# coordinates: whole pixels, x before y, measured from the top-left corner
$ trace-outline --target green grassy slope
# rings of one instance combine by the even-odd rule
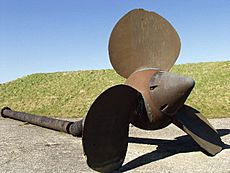
[[[125,79],[116,74],[113,70],[94,70],[92,71],[62,72],[43,74],[33,74],[5,84],[0,84],[0,107],[8,106],[15,110],[38,114],[65,117],[81,117],[86,115],[88,109],[96,97],[104,90],[114,85],[123,83]],[[230,117],[230,61],[225,62],[205,63],[177,65],[172,68],[173,72],[187,76],[191,76],[196,81],[196,85],[187,102],[190,105],[198,109],[207,117]]]

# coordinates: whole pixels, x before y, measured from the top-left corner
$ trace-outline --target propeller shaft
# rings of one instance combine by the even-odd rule
[[[18,120],[43,127],[58,131],[64,132],[70,134],[71,134],[74,136],[79,136],[79,138],[82,134],[83,123],[83,119],[78,121],[74,122],[63,120],[56,119],[38,115],[29,114],[27,113],[14,111],[7,107],[6,107],[2,109],[1,112],[2,117],[6,118],[10,118]]]

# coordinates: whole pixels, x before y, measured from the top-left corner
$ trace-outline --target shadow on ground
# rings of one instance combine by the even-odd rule
[[[119,172],[125,172],[136,168],[149,163],[169,157],[175,155],[175,154],[192,152],[197,151],[201,151],[201,149],[193,140],[190,136],[186,135],[175,138],[174,140],[156,139],[143,138],[129,137],[129,143],[145,144],[152,145],[158,145],[157,149],[149,153],[143,155],[129,162],[122,166],[119,170]],[[230,134],[230,129],[219,129],[217,130],[220,136],[224,136]],[[224,144],[224,148],[222,149],[229,149],[230,145]]]

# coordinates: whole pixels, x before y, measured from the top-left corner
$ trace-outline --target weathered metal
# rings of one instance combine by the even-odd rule
[[[192,137],[202,149],[210,155],[214,155],[221,151],[224,145],[216,131],[204,117],[194,109],[188,106],[184,105],[185,97],[187,97],[194,85],[189,78],[180,89],[180,82],[178,82],[178,89],[174,90],[175,85],[171,85],[164,81],[165,77],[170,76],[169,82],[171,77],[176,81],[184,80],[184,77],[172,75],[167,73],[157,75],[157,73],[163,73],[161,72],[152,72],[155,76],[154,78],[160,86],[161,85],[158,80],[163,79],[162,85],[164,86],[159,89],[163,92],[167,92],[172,87],[174,92],[171,96],[175,103],[171,102],[168,106],[169,110],[162,110],[155,107],[154,108],[158,113],[159,118],[155,118],[156,114],[150,114],[153,121],[150,121],[149,116],[146,111],[146,104],[149,104],[145,98],[147,90],[143,85],[145,84],[145,79],[141,78],[143,83],[131,83],[136,80],[129,80],[129,85],[133,84],[137,89],[127,85],[118,85],[110,88],[103,92],[94,102],[90,108],[85,120],[83,135],[83,148],[87,158],[87,163],[91,168],[100,172],[111,172],[119,168],[122,164],[124,160],[127,148],[128,140],[129,122],[140,128],[148,130],[155,130],[156,128],[162,128],[171,123],[176,125]],[[152,96],[158,96],[156,91]],[[151,87],[147,91],[151,92]],[[150,103],[154,105],[154,101]],[[146,72],[151,74],[151,71]],[[176,103],[178,103],[178,108],[176,104]],[[163,122],[164,126],[161,126]]]
[[[136,9],[129,12],[120,19],[112,31],[109,42],[109,54],[111,63],[116,72],[122,76],[127,78],[134,72],[139,69],[148,68],[160,68],[161,70],[168,71],[174,64],[179,54],[181,45],[180,43],[180,39],[176,31],[173,27],[168,21],[158,14],[141,9]]]
[[[140,92],[143,96],[145,103],[144,105],[146,110],[147,115],[143,114],[141,118],[137,119],[138,118],[132,118],[136,120],[131,123],[140,128],[148,130],[154,130],[163,128],[168,125],[172,122],[172,117],[184,104],[189,94],[194,86],[194,82],[191,78],[182,76],[167,72],[154,69],[149,69],[147,70],[140,70],[136,72],[132,73],[125,83],[126,84],[134,88]],[[146,121],[146,117],[148,117],[148,121]]]
[[[193,88],[195,84],[195,81],[191,78],[164,71],[158,71],[160,72],[154,74],[149,81],[149,89],[150,87],[149,93],[151,97],[152,103],[155,107],[163,113],[171,117],[183,106],[186,100]]]
[[[153,69],[149,69],[147,70],[142,70],[132,73],[128,79],[126,80],[125,84],[130,86],[134,88],[141,93],[144,99],[144,104],[142,110],[146,110],[144,115],[144,111],[138,116],[133,118],[132,124],[142,129],[149,130],[153,130],[160,129],[167,126],[168,125],[172,122],[170,117],[167,116],[162,113],[154,104],[149,91],[150,91],[149,83],[151,78],[154,74],[159,72],[159,70]]]
[[[121,166],[124,160],[126,154],[128,143],[128,136],[130,119],[133,116],[135,116],[138,102],[142,97],[141,93],[131,87],[124,85],[118,85],[108,89],[99,96],[94,102],[90,108],[85,119],[83,134],[83,146],[84,152],[86,156],[88,165],[93,169],[102,172],[111,172]]]
[[[224,144],[221,140],[218,133],[214,128],[202,114],[198,111],[190,106],[185,105],[175,114],[173,122],[174,124],[192,137],[195,142],[202,148],[206,151],[207,154],[213,156],[220,152],[223,148]]]
[[[183,130],[193,138],[195,142],[209,154],[214,155],[221,151],[223,144],[218,134],[201,114],[198,114],[189,107],[184,104],[195,84],[193,79],[167,72],[174,64],[179,54],[180,48],[180,40],[178,35],[172,26],[163,18],[155,13],[137,9],[129,12],[116,24],[111,34],[109,44],[109,50],[110,60],[116,72],[127,79],[125,84],[136,90],[137,93],[141,93],[142,97],[136,97],[136,107],[133,105],[129,105],[133,100],[128,97],[121,90],[120,93],[115,90],[122,86],[113,87],[101,94],[92,105],[86,119],[86,124],[90,124],[83,129],[88,133],[83,138],[83,145],[87,146],[92,145],[92,147],[83,147],[87,157],[87,162],[90,167],[101,172],[110,172],[120,167],[123,161],[127,143],[127,124],[130,123],[140,128],[147,130],[154,130],[163,128],[172,123],[173,123]],[[113,141],[113,136],[117,137],[122,136],[122,132],[124,137],[117,139],[119,144],[123,143],[123,145],[117,145],[117,141]],[[101,127],[99,134],[93,130],[97,127]],[[109,109],[103,108],[109,103]],[[123,151],[118,154],[114,151]],[[126,119],[122,121],[114,121],[117,119],[121,120]],[[95,155],[95,151],[99,151]],[[94,145],[95,140],[97,144]]]
[[[63,132],[71,134],[74,136],[82,136],[83,120],[78,121],[74,122],[50,118],[43,116],[35,115],[22,112],[20,112],[14,111],[7,107],[6,107],[1,110],[1,116],[5,118],[10,118],[26,122],[36,125],[54,130]]]

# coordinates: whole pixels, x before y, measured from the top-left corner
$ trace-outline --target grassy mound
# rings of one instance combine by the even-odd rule
[[[62,72],[40,74],[34,74],[6,83],[0,85],[0,108],[7,106],[15,110],[37,114],[50,116],[69,117],[82,117],[86,114],[90,106],[97,96],[106,89],[114,85],[124,83],[125,79],[116,74],[114,70],[94,70],[90,71]],[[210,118],[217,117],[230,117],[230,61],[221,62],[189,64],[177,65],[173,67],[172,72],[192,77],[196,81],[196,85],[186,103],[196,108],[202,112],[205,116]]]

